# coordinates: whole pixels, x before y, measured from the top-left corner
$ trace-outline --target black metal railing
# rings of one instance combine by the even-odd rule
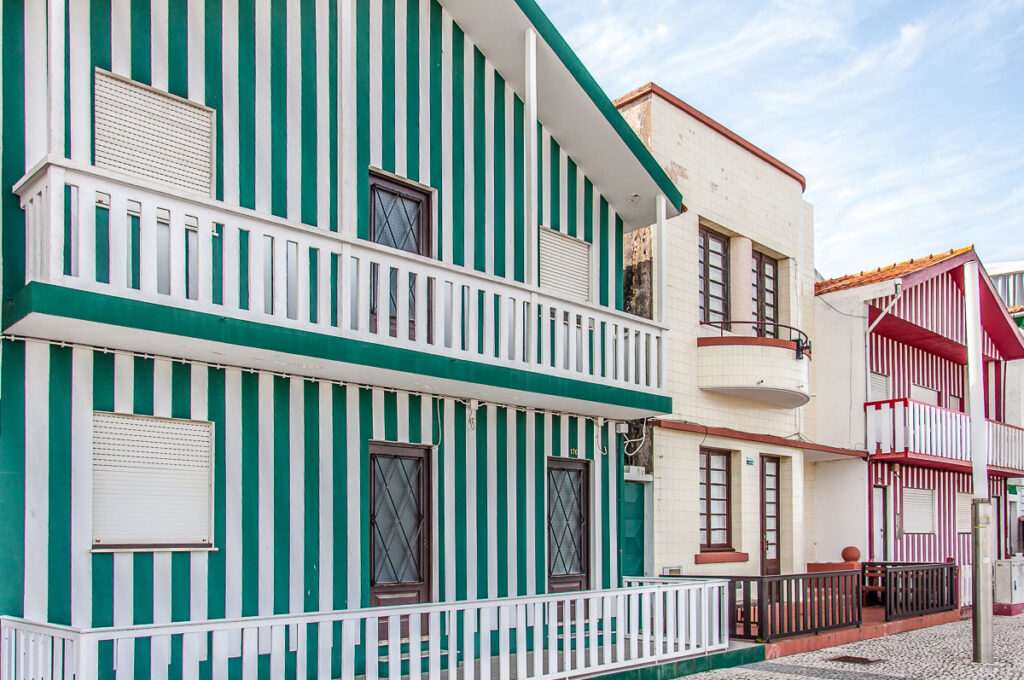
[[[843,627],[858,626],[862,623],[861,572],[851,570],[771,576],[722,576],[729,579],[730,636],[734,638],[764,641],[818,632]]]
[[[918,563],[866,562],[861,565],[865,584],[879,593],[884,603],[886,621],[890,621],[944,611],[951,611],[959,607],[959,590],[958,567],[952,563]]]
[[[806,355],[810,356],[812,347],[808,336],[802,331],[794,327],[776,322],[731,320],[723,320],[719,321],[702,321],[701,325],[718,329],[721,336],[733,331],[733,326],[751,326],[755,336],[788,340],[796,344],[796,353],[798,360]]]

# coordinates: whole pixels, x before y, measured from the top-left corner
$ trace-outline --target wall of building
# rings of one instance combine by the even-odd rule
[[[863,560],[868,560],[868,501],[867,464],[860,458],[836,461],[820,461],[807,466],[815,481],[813,493],[816,512],[813,522],[808,520],[806,524],[814,530],[808,534],[813,538],[813,550],[809,550],[808,561],[829,562],[842,561],[841,551],[850,545],[859,549]]]
[[[817,298],[815,305],[817,335],[811,369],[816,387],[813,399],[817,420],[818,442],[832,446],[864,450],[866,445],[865,420],[863,405],[866,398],[865,331],[867,327],[866,308],[860,298],[850,295],[835,294]]]
[[[368,441],[427,443],[433,445],[433,598],[440,601],[543,593],[547,585],[545,460],[550,456],[573,456],[590,460],[592,587],[618,585],[617,500],[620,467],[610,423],[600,429],[592,419],[485,405],[473,415],[462,401],[224,368],[4,339],[3,449],[19,494],[5,499],[15,507],[0,533],[0,613],[86,627],[336,609],[369,605]],[[212,420],[215,428],[214,477],[214,552],[92,552],[91,427],[93,410]]]

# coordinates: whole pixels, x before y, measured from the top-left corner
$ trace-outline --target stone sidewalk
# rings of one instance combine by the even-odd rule
[[[1024,680],[1024,617],[994,617],[994,663],[986,665],[974,664],[971,660],[971,621],[967,620],[795,655],[742,667],[724,669],[690,676],[687,680],[797,680],[803,678],[819,680],[937,680],[953,679],[977,680]],[[842,655],[880,660],[876,663],[862,664],[829,660]]]

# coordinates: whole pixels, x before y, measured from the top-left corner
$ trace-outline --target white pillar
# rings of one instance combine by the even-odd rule
[[[729,318],[737,321],[748,322],[753,320],[752,284],[752,243],[749,238],[741,236],[732,236],[729,242]],[[751,324],[733,325],[732,332],[742,335],[754,335],[754,328]]]
[[[525,223],[527,237],[525,278],[528,285],[539,285],[537,260],[538,254],[538,233],[537,210],[539,197],[536,177],[537,169],[537,76],[536,33],[532,27],[526,30],[525,41],[525,76],[526,80],[524,96],[526,130],[525,135],[526,156],[525,169],[526,195],[526,219]]]

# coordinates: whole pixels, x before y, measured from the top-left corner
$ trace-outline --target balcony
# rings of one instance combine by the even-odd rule
[[[262,369],[543,408],[556,408],[598,416],[632,418],[668,410],[662,366],[662,327],[647,320],[588,303],[567,301],[523,284],[384,247],[357,238],[258,213],[135,178],[60,159],[39,166],[14,187],[26,212],[28,291],[5,318],[6,332]]]
[[[453,677],[540,680],[555,678],[573,679],[634,669],[704,655],[729,647],[727,582],[723,580],[677,580],[637,587],[461,602],[424,604],[243,618],[84,629],[0,617],[0,680],[46,677],[56,680],[93,680],[133,666],[137,677],[161,677],[263,677],[268,677],[369,678],[440,680]],[[137,646],[147,652],[136,656]]]
[[[806,404],[810,400],[809,379],[809,361],[810,345],[806,335],[797,329],[782,324],[744,321],[726,321],[722,322],[703,322],[702,326],[718,330],[718,336],[698,337],[699,388],[703,390],[758,402],[775,407],[792,409]],[[731,332],[752,327],[758,335],[741,335]]]
[[[891,456],[944,468],[970,471],[972,462],[970,435],[970,418],[968,414],[903,398],[882,401],[866,402],[865,407],[868,430],[868,450],[871,455]],[[1024,429],[996,421],[986,420],[987,438],[989,455],[988,466],[1015,475],[1024,471]]]

